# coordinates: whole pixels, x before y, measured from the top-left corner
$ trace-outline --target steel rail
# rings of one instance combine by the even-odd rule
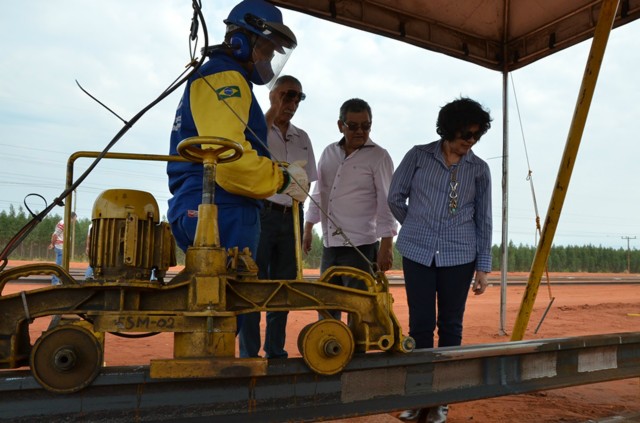
[[[551,285],[555,286],[560,285],[617,285],[640,284],[640,276],[633,274],[620,273],[615,276],[594,274],[586,276],[554,275],[551,281]],[[28,277],[24,277],[8,283],[41,283],[50,284],[50,278],[42,275],[33,275]],[[526,285],[528,280],[528,274],[526,275],[513,275],[508,277],[507,286]],[[70,268],[69,272],[76,280],[81,281],[84,279],[85,268]],[[387,275],[390,285],[404,285],[404,280],[403,275]],[[488,276],[488,281],[490,285],[498,285],[501,283],[500,276],[497,272]],[[169,280],[176,276],[178,272],[170,268],[164,279]],[[318,275],[302,277],[306,280],[318,280]],[[7,266],[6,270],[10,269],[14,266]]]
[[[0,420],[39,422],[61,421],[104,422],[156,421],[213,422],[304,422],[385,413],[405,409],[532,392],[640,376],[640,332],[536,340],[421,350],[409,354],[371,353],[356,356],[342,373],[332,376],[321,376],[310,372],[301,359],[270,360],[266,377],[244,377],[229,368],[228,378],[166,380],[150,379],[148,366],[105,368],[92,385],[76,394],[58,395],[41,389],[28,370],[0,371]]]

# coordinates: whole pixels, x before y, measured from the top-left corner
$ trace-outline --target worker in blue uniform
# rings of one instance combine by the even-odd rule
[[[170,155],[177,155],[177,145],[184,139],[195,136],[214,136],[236,141],[244,147],[244,153],[240,159],[217,166],[215,177],[215,201],[218,211],[218,222],[221,246],[227,248],[238,246],[241,251],[246,247],[255,255],[260,233],[260,200],[279,192],[303,202],[306,198],[307,176],[304,170],[296,164],[284,165],[272,160],[266,145],[267,127],[264,115],[252,90],[253,84],[262,85],[268,84],[276,78],[297,42],[293,33],[283,22],[280,10],[263,0],[245,0],[234,6],[225,22],[226,28],[224,43],[207,49],[208,59],[188,81],[177,109],[170,140]],[[169,199],[168,219],[178,246],[184,251],[193,244],[197,222],[197,210],[202,198],[203,164],[190,162],[170,162],[167,166],[170,190],[173,196]]]

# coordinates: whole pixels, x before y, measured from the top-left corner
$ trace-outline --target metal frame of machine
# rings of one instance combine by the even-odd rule
[[[198,210],[199,216],[194,245],[187,250],[184,270],[170,280],[165,280],[166,272],[175,262],[175,243],[168,223],[160,222],[158,205],[151,194],[134,190],[107,190],[96,199],[93,210],[90,254],[96,280],[78,283],[64,267],[51,264],[35,264],[16,267],[0,273],[0,368],[12,369],[27,365],[38,382],[47,390],[58,393],[76,392],[92,383],[103,367],[104,333],[127,334],[174,333],[174,358],[151,360],[150,375],[154,378],[186,378],[256,376],[266,374],[267,359],[236,358],[237,315],[251,312],[287,310],[317,310],[324,318],[309,324],[299,333],[298,346],[305,363],[317,374],[330,375],[341,372],[355,353],[373,350],[407,352],[414,349],[413,339],[404,335],[393,310],[388,281],[383,272],[371,274],[350,267],[332,267],[322,274],[318,281],[294,280],[259,280],[250,251],[220,247],[214,196],[216,166],[240,158],[242,146],[234,141],[211,137],[195,137],[182,141],[177,150],[184,159],[204,163],[203,201]],[[63,284],[2,296],[2,289],[9,281],[35,274],[56,274]],[[28,325],[36,318],[61,315],[51,327],[32,345]],[[348,275],[362,280],[367,285],[367,292],[334,285],[328,282],[337,275]],[[110,153],[111,158],[146,160],[180,160],[173,156],[151,156]],[[349,325],[329,317],[328,310],[341,310],[349,315]],[[75,153],[68,168],[68,182],[72,180],[73,159],[92,153]]]

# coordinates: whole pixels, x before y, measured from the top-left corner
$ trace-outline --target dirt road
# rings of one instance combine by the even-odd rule
[[[632,412],[640,413],[640,384],[637,378],[523,395],[519,395],[450,405],[449,423],[517,422],[522,423],[563,422],[580,422]],[[533,332],[549,302],[549,294],[546,287],[541,287],[525,339],[551,338],[622,332],[640,332],[640,284],[610,285],[593,284],[587,285],[564,285],[551,286],[551,294],[555,300],[537,334]],[[500,287],[494,284],[481,296],[470,295],[465,316],[463,341],[464,345],[510,341],[509,337],[499,333],[500,313]],[[172,334],[164,334],[142,339],[124,339],[107,334],[105,357],[107,365],[123,365],[148,364],[151,358],[172,358]],[[297,349],[297,335],[302,327],[316,318],[316,312],[293,312],[289,314],[287,349],[291,356],[299,356]],[[514,286],[507,289],[507,331],[512,329],[525,286]],[[399,285],[391,288],[395,300],[394,309],[406,333],[408,317],[404,287]],[[396,413],[334,421],[344,423],[386,423],[397,422]],[[32,326],[32,341],[48,326],[48,319],[37,319]],[[34,284],[10,284],[4,289],[6,293],[44,286]]]

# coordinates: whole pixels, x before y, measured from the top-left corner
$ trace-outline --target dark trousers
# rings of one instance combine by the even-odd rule
[[[426,266],[403,257],[403,267],[407,300],[409,308],[409,334],[416,342],[416,348],[434,348],[434,331],[437,325],[438,331],[438,347],[461,345],[463,328],[463,318],[467,297],[475,270],[475,261],[463,265],[447,267]]]
[[[293,214],[291,208],[284,209],[271,207],[269,202],[261,212],[261,231],[259,244],[256,256],[256,260],[259,270],[258,275],[259,279],[282,280],[292,280],[296,278],[297,274],[293,220]],[[264,350],[267,358],[288,358],[288,353],[284,349],[286,338],[286,328],[288,311],[266,312],[266,328],[264,344]],[[239,336],[241,357],[258,357],[261,343],[260,336],[260,312],[246,314]],[[303,212],[300,206],[300,230],[302,235]]]
[[[358,250],[368,259],[366,260],[352,247],[323,247],[323,251],[320,271],[322,273],[332,266],[350,266],[364,271],[368,273],[372,272],[369,262],[375,263],[377,259],[377,255],[379,248],[379,241],[372,244],[357,246]],[[362,280],[345,276],[340,276],[331,278],[330,283],[333,284],[356,289],[367,290],[366,284]],[[335,319],[340,320],[341,316],[340,311],[334,310],[329,312]]]

